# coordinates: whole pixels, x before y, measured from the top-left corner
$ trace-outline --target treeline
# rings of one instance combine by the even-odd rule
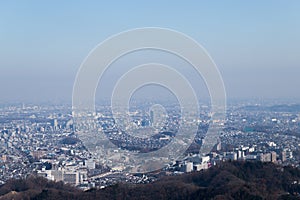
[[[300,199],[299,193],[300,191],[300,170],[292,167],[281,167],[271,163],[251,162],[224,162],[205,171],[186,174],[178,176],[165,177],[155,182],[147,184],[139,184],[139,185],[120,183],[101,190],[94,189],[84,192],[61,182],[56,182],[48,181],[42,178],[32,176],[26,179],[16,180],[10,180],[4,185],[0,187],[0,199],[32,199],[36,200],[41,199],[53,199],[57,200],[62,199],[153,199]]]
[[[11,179],[5,184],[0,187],[0,199],[12,199],[16,200],[31,199],[63,199],[65,196],[67,200],[78,196],[83,192],[78,189],[72,186],[64,184],[63,182],[59,182],[49,181],[42,177],[30,176],[25,179]],[[50,195],[46,196],[44,195],[49,193]]]

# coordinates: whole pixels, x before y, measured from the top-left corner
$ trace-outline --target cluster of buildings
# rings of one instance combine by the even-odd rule
[[[199,171],[209,169],[207,168],[211,167],[211,161],[210,156],[202,156],[198,154],[195,154],[188,156],[182,161],[177,161],[171,166],[167,168],[167,170],[172,171],[176,173],[180,172],[187,173],[194,171]]]
[[[8,179],[25,177],[33,173],[51,180],[62,181],[84,189],[95,187],[102,188],[120,181],[132,183],[146,183],[157,180],[158,174],[124,174],[121,169],[115,169],[102,165],[86,148],[76,135],[76,131],[92,124],[85,124],[81,126],[74,123],[69,106],[55,106],[51,105],[39,106],[9,105],[0,107],[0,183],[5,183]],[[194,149],[194,153],[188,152],[183,160],[174,161],[162,170],[163,174],[177,174],[205,170],[218,163],[231,160],[271,162],[281,165],[292,165],[300,168],[300,118],[298,113],[291,111],[284,111],[276,112],[269,109],[258,110],[254,107],[235,105],[228,108],[227,120],[221,124],[221,135],[215,148],[207,155],[199,155],[199,149]],[[104,106],[93,117],[97,123],[97,127],[101,129],[111,141],[120,148],[136,151],[152,151],[160,148],[173,140],[180,125],[180,116],[176,109],[172,110],[172,105],[167,112],[172,113],[165,118],[166,122],[162,125],[153,111],[147,114],[142,108],[136,107],[130,114],[133,120],[133,126],[147,130],[148,126],[160,124],[163,133],[150,139],[146,138],[132,137],[123,130],[117,128],[108,107]],[[200,120],[194,120],[194,123],[200,123],[197,135],[195,137],[195,146],[200,146],[210,123],[209,107],[200,111]]]
[[[276,150],[272,148],[269,149],[263,152],[258,149],[256,145],[251,147],[245,146],[241,146],[237,148],[233,151],[227,152],[221,152],[220,154],[213,152],[211,155],[212,159],[214,162],[231,160],[234,161],[240,160],[241,161],[255,161],[268,162],[272,162],[278,164],[282,164],[286,162],[293,159],[293,155],[292,151],[282,150]]]
[[[91,160],[86,160],[85,162],[73,163],[69,163],[64,166],[55,165],[52,161],[53,160],[48,160],[46,161],[42,161],[42,162],[51,164],[51,169],[47,169],[47,166],[42,166],[42,169],[38,170],[37,171],[37,175],[47,178],[48,180],[57,181],[61,181],[74,185],[81,185],[83,184],[95,186],[93,184],[89,183],[88,178],[88,170],[95,170],[96,166],[95,161]]]

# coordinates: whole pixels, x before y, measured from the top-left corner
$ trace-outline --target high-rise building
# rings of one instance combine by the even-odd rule
[[[89,169],[95,169],[95,161],[90,159],[85,161],[85,166]]]
[[[282,151],[281,154],[281,158],[282,162],[285,162],[286,160],[286,151]]]
[[[220,151],[222,147],[221,142],[218,142],[216,150],[219,151]]]
[[[51,170],[51,174],[53,177],[55,181],[63,181],[63,171],[59,170]]]
[[[276,152],[272,151],[271,154],[271,162],[275,163],[277,160],[277,156]]]
[[[183,167],[183,171],[189,173],[187,172],[192,172],[193,170],[193,162],[186,162]]]
[[[271,162],[271,153],[267,153],[263,154],[265,153],[260,153],[257,158],[258,158],[259,161],[264,162]]]
[[[52,126],[54,130],[57,130],[58,128],[58,123],[57,119],[53,119],[51,123]]]
[[[2,155],[2,161],[5,162],[7,161],[7,156],[6,155]]]
[[[238,159],[243,159],[245,156],[244,151],[240,150],[238,152]]]
[[[150,125],[153,126],[154,124],[154,111],[151,110],[150,113]]]
[[[63,175],[63,180],[65,183],[69,183],[74,185],[78,185],[79,183],[79,173],[77,172],[65,172]]]
[[[231,152],[227,154],[226,157],[231,160],[237,160],[237,153],[235,152]]]

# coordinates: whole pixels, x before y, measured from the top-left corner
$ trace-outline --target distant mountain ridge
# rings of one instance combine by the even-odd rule
[[[239,110],[252,111],[256,111],[260,110],[260,111],[264,110],[264,111],[281,112],[300,112],[300,104],[294,104],[288,105],[282,104],[280,105],[266,106],[256,105],[246,106],[239,108]]]

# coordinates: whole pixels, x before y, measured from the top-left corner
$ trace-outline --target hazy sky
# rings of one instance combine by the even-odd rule
[[[40,101],[40,102],[64,100],[71,103],[73,82],[80,64],[90,51],[100,42],[112,35],[125,30],[141,27],[161,27],[170,28],[184,33],[192,37],[204,46],[216,63],[223,77],[228,97],[233,98],[300,98],[300,1],[209,1],[205,2],[199,1],[151,1],[119,1],[96,2],[88,1],[10,1],[0,1],[0,102]]]

